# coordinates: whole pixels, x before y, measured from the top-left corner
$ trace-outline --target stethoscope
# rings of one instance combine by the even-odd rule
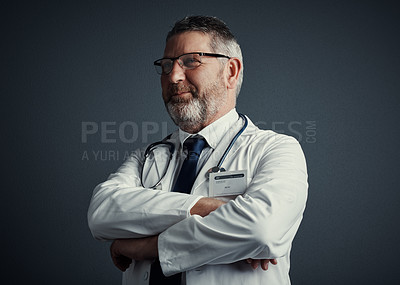
[[[172,136],[170,135],[161,141],[153,143],[148,146],[145,151],[144,156],[143,166],[141,170],[141,182],[142,186],[146,188],[143,183],[143,172],[145,163],[147,159],[155,148],[161,145],[163,145],[168,148],[169,154],[168,163],[163,173],[158,181],[152,186],[147,188],[155,188],[159,185],[166,174],[173,156],[175,150],[175,146],[172,142],[166,141]],[[246,117],[242,113],[238,113],[240,117],[245,121],[242,127],[238,132],[232,139],[230,143],[223,154],[217,165],[209,169],[206,174],[208,178],[210,173],[224,172],[225,170],[222,165],[229,152],[238,138],[244,131],[248,125],[248,121]]]

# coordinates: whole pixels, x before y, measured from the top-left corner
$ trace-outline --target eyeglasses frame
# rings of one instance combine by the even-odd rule
[[[172,65],[173,67],[173,62],[180,59],[180,57],[191,54],[197,54],[200,56],[208,56],[218,58],[224,58],[231,59],[231,57],[221,54],[212,53],[198,52],[189,52],[191,53],[186,53],[181,55],[177,57],[169,58],[162,58],[155,61],[153,62],[154,66],[161,66],[161,61],[165,59],[168,59],[172,61]],[[161,74],[156,70],[158,74],[162,75],[166,75],[170,74],[172,70],[173,69],[172,67],[170,72],[166,73],[162,72]],[[179,64],[182,68],[187,69],[194,69],[198,67],[198,66],[197,66],[193,68],[184,68],[183,65]],[[202,62],[201,61],[199,67],[200,66]]]

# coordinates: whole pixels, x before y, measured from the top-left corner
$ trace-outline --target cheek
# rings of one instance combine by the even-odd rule
[[[186,73],[186,79],[184,83],[192,86],[197,90],[201,89],[201,88],[207,81],[207,76],[205,76],[202,74],[198,72],[194,72],[198,70],[187,70]]]
[[[164,93],[166,93],[168,89],[169,83],[168,79],[162,76],[160,80],[162,91],[163,97],[164,95]]]
[[[162,93],[162,97],[164,102],[167,102],[168,100],[167,96],[168,84],[167,80],[163,80],[161,77],[160,84],[161,82]]]
[[[187,70],[186,73],[186,81],[187,81],[195,87],[198,91],[202,91],[202,89],[207,88],[210,84],[216,82],[214,81],[220,80],[220,74],[219,69],[201,69],[201,65],[199,68],[192,70]]]

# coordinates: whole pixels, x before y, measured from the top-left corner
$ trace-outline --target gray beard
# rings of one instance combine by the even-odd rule
[[[189,100],[170,100],[166,105],[167,110],[171,118],[177,126],[179,126],[182,130],[190,132],[197,132],[203,128],[209,119],[213,117],[219,110],[220,106],[224,105],[227,99],[227,95],[223,87],[218,88],[218,83],[214,83],[211,87],[206,89],[201,99],[197,92],[191,92],[193,97]],[[221,94],[221,92],[225,92],[225,94]]]

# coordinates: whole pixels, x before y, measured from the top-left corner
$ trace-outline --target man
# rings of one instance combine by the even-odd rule
[[[172,284],[171,281],[158,281],[159,275],[175,276],[181,284],[290,284],[289,274],[291,245],[301,221],[307,197],[307,174],[304,156],[296,139],[269,131],[259,130],[248,118],[238,114],[235,109],[236,99],[242,82],[243,66],[240,48],[227,26],[220,20],[214,17],[192,16],[177,22],[167,37],[163,58],[154,62],[161,75],[162,96],[169,114],[180,129],[159,143],[135,152],[108,180],[95,188],[88,213],[89,225],[93,235],[98,239],[114,241],[111,247],[111,254],[114,264],[124,272],[123,284],[150,284]],[[209,174],[209,169],[217,170],[216,166],[220,160],[225,171]],[[198,150],[191,150],[194,144],[201,145]],[[157,272],[158,260],[162,270]],[[220,183],[227,183],[222,190]],[[215,183],[214,179],[226,179]]]

